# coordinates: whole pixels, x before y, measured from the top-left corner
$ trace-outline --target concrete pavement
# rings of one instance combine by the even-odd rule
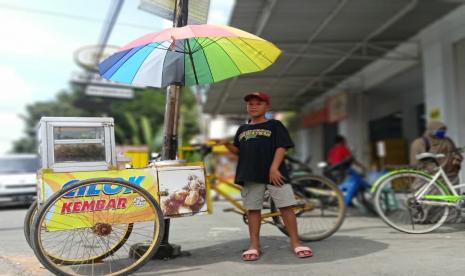
[[[349,215],[341,228],[334,236],[326,240],[308,244],[314,249],[314,257],[307,259],[297,259],[292,253],[288,245],[287,238],[273,226],[265,224],[262,228],[262,257],[258,262],[244,263],[240,258],[242,251],[247,249],[248,243],[247,227],[239,216],[233,213],[223,213],[222,209],[228,207],[224,202],[215,203],[215,211],[213,215],[180,218],[172,220],[170,241],[182,245],[183,249],[190,252],[191,256],[167,260],[152,260],[140,270],[137,275],[295,275],[444,275],[452,276],[465,275],[465,224],[444,227],[431,234],[419,235],[410,235],[398,232],[388,227],[379,218]],[[24,240],[22,232],[22,226],[25,209],[0,209],[0,275],[51,275],[38,262]]]

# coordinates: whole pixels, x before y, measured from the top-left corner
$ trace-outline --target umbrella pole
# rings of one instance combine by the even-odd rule
[[[181,85],[171,84],[167,89],[165,114],[164,125],[164,136],[161,160],[176,160],[176,155],[178,143],[177,134],[178,128],[179,114],[180,94],[182,89]],[[166,218],[165,221],[164,235],[159,248],[154,257],[158,259],[173,258],[181,255],[181,246],[169,243],[170,218]],[[173,23],[173,27],[181,27],[187,25],[188,5],[188,0],[176,0]]]
[[[179,108],[180,100],[181,86],[175,85],[171,85],[167,88],[166,101],[165,113],[164,126],[164,134],[163,147],[161,157],[162,160],[175,160],[178,141],[177,137],[179,116]]]

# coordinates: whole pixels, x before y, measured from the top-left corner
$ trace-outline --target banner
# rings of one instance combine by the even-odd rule
[[[126,224],[138,221],[146,221],[154,219],[154,212],[146,201],[139,193],[135,193],[130,189],[122,186],[109,183],[94,183],[72,191],[57,200],[49,210],[44,222],[48,231],[55,231],[96,226],[100,223],[111,224]],[[54,173],[44,172],[39,175],[41,187],[39,194],[39,202],[43,203],[48,198],[63,188],[83,180],[94,178],[117,178],[122,179],[141,187],[147,190],[158,202],[158,184],[156,174],[156,170],[152,168],[146,168],[142,169],[135,169],[100,171],[64,173]]]

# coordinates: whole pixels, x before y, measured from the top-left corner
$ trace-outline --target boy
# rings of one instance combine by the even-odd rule
[[[242,260],[247,261],[257,261],[260,256],[260,250],[259,235],[261,223],[261,211],[265,190],[269,190],[271,197],[280,211],[290,237],[291,245],[296,256],[300,258],[312,257],[311,248],[302,246],[298,238],[296,218],[292,208],[296,203],[293,191],[289,181],[289,176],[283,161],[286,149],[293,147],[294,145],[285,126],[279,121],[266,119],[265,114],[270,108],[270,100],[267,94],[258,92],[247,95],[244,99],[246,103],[247,111],[251,118],[248,124],[240,126],[234,139],[234,143],[223,142],[228,149],[239,156],[235,182],[243,187],[242,195],[244,206],[248,211],[248,221],[250,240],[250,248],[242,254]]]

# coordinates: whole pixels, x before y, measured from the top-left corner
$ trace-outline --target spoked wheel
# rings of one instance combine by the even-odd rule
[[[24,221],[23,232],[24,230],[24,236],[29,246],[32,247],[31,240],[30,235],[31,237],[31,228],[33,221],[34,217],[37,213],[37,201],[33,201],[33,202],[28,209],[25,216]]]
[[[341,226],[345,217],[345,206],[342,194],[336,185],[330,180],[324,177],[313,175],[306,175],[291,180],[295,195],[298,203],[294,208],[296,215],[299,237],[301,241],[315,241],[324,239],[335,233]],[[273,219],[275,223],[282,232],[288,235],[287,231],[282,221],[281,217],[275,216]],[[274,203],[271,204],[272,212],[277,211]]]
[[[89,263],[93,261],[97,262],[103,259],[112,254],[121,247],[129,236],[132,230],[133,225],[128,223],[123,236],[120,240],[120,243],[116,243],[113,247],[109,249],[109,251],[101,255],[97,256],[93,256],[86,260],[87,259],[77,261],[69,260],[62,260],[55,257],[51,257],[54,262],[67,265],[79,263]],[[32,248],[31,235],[31,229],[34,219],[35,215],[37,214],[37,210],[38,206],[37,201],[34,201],[29,208],[26,214],[24,221],[24,225],[23,229],[25,238],[29,246]]]
[[[407,171],[395,172],[382,179],[376,188],[374,195],[374,201],[376,210],[382,219],[390,226],[402,232],[419,234],[431,232],[442,225],[447,219],[449,212],[449,207],[445,206],[433,206],[421,204],[415,197],[415,193],[431,181],[431,177],[420,172],[411,170],[413,171]],[[428,188],[425,195],[445,195],[446,193],[441,185],[436,182]]]
[[[163,235],[164,223],[162,212],[158,204],[148,191],[136,185],[123,180],[115,179],[98,178],[78,182],[65,188],[48,199],[39,210],[34,219],[31,236],[34,252],[41,263],[53,273],[61,275],[125,275],[135,271],[151,258],[156,251]]]

